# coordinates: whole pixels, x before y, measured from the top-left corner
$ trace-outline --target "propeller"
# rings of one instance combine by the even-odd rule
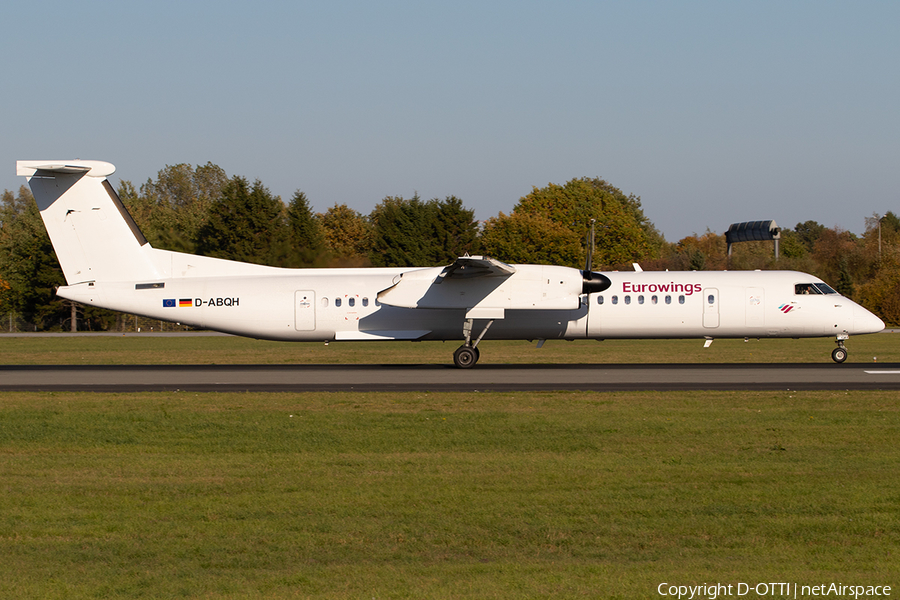
[[[592,257],[594,245],[594,227],[595,219],[591,219],[591,226],[588,234],[585,269],[582,271],[583,279],[582,294],[596,293],[604,291],[610,287],[611,283],[610,279],[600,273],[592,271]]]

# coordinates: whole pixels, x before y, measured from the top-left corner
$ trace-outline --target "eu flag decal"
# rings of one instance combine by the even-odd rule
[[[174,299],[163,299],[163,306],[164,308],[175,307],[176,305],[176,300]]]

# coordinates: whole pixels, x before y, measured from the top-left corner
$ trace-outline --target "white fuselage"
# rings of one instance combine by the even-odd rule
[[[803,273],[788,271],[674,272],[604,272],[613,284],[604,292],[585,295],[563,293],[549,309],[540,304],[546,295],[532,269],[553,269],[552,274],[581,278],[579,270],[516,264],[517,272],[484,295],[480,305],[499,310],[486,339],[678,338],[779,337],[825,337],[881,331],[884,323],[856,303],[836,293],[808,295],[795,293],[797,284],[820,283],[819,279]],[[155,318],[257,338],[279,340],[463,340],[463,324],[472,305],[448,308],[385,305],[378,295],[393,286],[401,275],[434,269],[278,269],[245,265],[246,274],[195,278],[189,274],[146,282],[88,283],[60,288],[59,294],[73,300]],[[543,277],[549,286],[557,280]]]

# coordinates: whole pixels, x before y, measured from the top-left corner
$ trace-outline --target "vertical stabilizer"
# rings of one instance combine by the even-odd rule
[[[107,179],[116,170],[113,165],[105,162],[76,160],[72,161],[17,161],[17,174],[27,178],[68,285],[98,281],[130,281],[158,276],[151,260],[151,248]]]

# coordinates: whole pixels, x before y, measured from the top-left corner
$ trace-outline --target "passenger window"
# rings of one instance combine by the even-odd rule
[[[713,304],[715,303],[715,297],[713,294],[709,294],[711,295],[708,295],[708,304],[712,305]]]
[[[651,303],[654,304],[654,305],[658,303],[658,297],[655,295],[654,294],[651,298]]]
[[[348,300],[348,304],[350,307],[354,307],[355,305],[355,299],[354,297],[350,297]]]
[[[340,307],[342,303],[342,299],[340,298],[336,298],[334,302],[335,307]]]
[[[614,305],[618,304],[618,296],[614,295],[613,297],[612,295],[612,304]]]
[[[321,299],[321,303],[323,308],[327,308],[329,305],[329,300],[326,296]]]
[[[685,296],[683,295],[679,295],[679,304],[684,304],[685,302]]]
[[[644,297],[645,296],[642,295],[638,296],[638,304],[644,304]]]
[[[668,304],[666,305],[671,304],[671,296],[667,295],[666,297],[665,295],[665,303]]]
[[[626,305],[630,305],[631,301],[631,299],[630,295],[626,295],[624,298],[624,301]]]
[[[367,308],[369,301],[367,297],[363,297],[362,300],[362,306]]]
[[[597,299],[597,303],[601,305],[604,304],[604,296],[602,295],[598,295]]]

